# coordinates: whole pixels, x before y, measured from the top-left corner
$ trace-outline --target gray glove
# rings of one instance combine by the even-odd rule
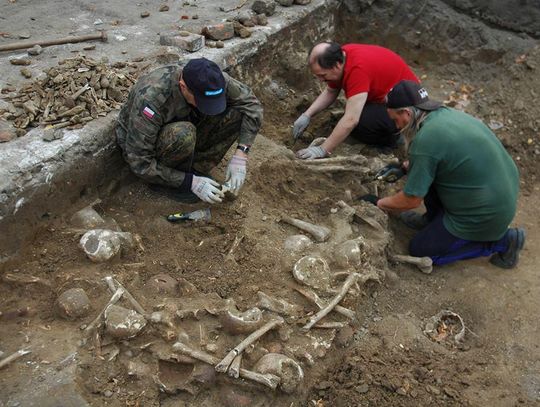
[[[296,141],[303,133],[308,126],[310,122],[310,117],[305,114],[302,114],[294,123],[292,131],[293,136]]]
[[[207,202],[211,204],[218,203],[222,202],[223,194],[220,187],[220,184],[210,178],[193,175],[192,185],[191,189],[194,194],[198,196],[201,200]]]
[[[296,153],[296,157],[302,159],[315,159],[327,157],[328,153],[323,147],[319,146],[310,146],[310,147],[300,150]]]
[[[227,168],[226,175],[226,181],[230,183],[231,190],[236,196],[243,185],[245,180],[247,170],[246,167],[247,162],[247,158],[237,156],[234,154]]]

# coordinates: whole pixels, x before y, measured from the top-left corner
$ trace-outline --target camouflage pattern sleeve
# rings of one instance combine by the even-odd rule
[[[252,145],[259,130],[262,124],[263,114],[263,109],[261,104],[249,87],[224,73],[227,83],[227,105],[236,109],[242,114],[242,122],[238,142],[242,144]]]
[[[161,91],[168,92],[161,88],[158,78],[153,78],[158,80],[153,83],[158,86],[139,84],[130,94],[124,108],[128,111],[122,111],[123,126],[126,131],[126,136],[123,148],[124,156],[132,171],[139,177],[148,182],[174,187],[180,187],[185,177],[185,173],[165,166],[159,163],[156,158],[156,145],[158,134],[164,124],[163,109],[159,102],[163,97]]]

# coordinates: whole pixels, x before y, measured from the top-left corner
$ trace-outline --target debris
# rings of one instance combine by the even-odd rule
[[[443,310],[436,315],[430,318],[425,325],[424,332],[428,337],[436,342],[443,342],[447,340],[450,340],[457,344],[461,343],[464,339],[465,335],[465,325],[463,320],[460,315],[449,310]]]
[[[105,318],[105,324],[106,332],[114,338],[127,339],[134,337],[145,327],[146,321],[144,317],[135,311],[131,310],[115,305],[110,305],[106,310],[104,314]]]
[[[9,62],[13,65],[17,65],[22,66],[26,65],[27,66],[32,64],[31,60],[23,58],[13,58],[15,59],[10,59]]]
[[[235,34],[241,38],[247,38],[251,36],[252,34],[251,30],[250,30],[239,22],[235,21],[233,24]]]
[[[280,378],[280,389],[289,394],[294,392],[299,385],[304,381],[304,372],[298,363],[292,359],[282,354],[274,353],[269,353],[260,358],[253,368],[257,372],[265,374],[270,373]]]
[[[351,273],[343,285],[340,291],[325,308],[321,309],[318,313],[310,318],[308,323],[302,328],[303,331],[307,331],[312,328],[315,324],[323,318],[344,298],[351,286],[356,283],[360,276],[359,274],[355,273]]]
[[[433,269],[433,260],[429,257],[417,257],[405,255],[392,255],[391,258],[393,261],[398,262],[412,264],[418,267],[420,271],[426,274],[430,274]]]
[[[314,225],[314,224],[287,216],[283,216],[280,220],[298,228],[310,234],[314,237],[317,242],[325,242],[330,237],[331,231],[327,228],[323,226]]]
[[[173,346],[173,350],[180,353],[201,361],[211,365],[216,365],[220,362],[218,358],[199,350],[192,349],[187,345],[177,341]],[[262,374],[245,369],[240,368],[239,373],[239,377],[251,380],[264,385],[272,389],[276,389],[280,381],[280,380],[277,376],[270,374]]]
[[[11,124],[4,120],[0,119],[0,143],[10,141],[16,138],[17,136],[15,129]]]
[[[270,16],[274,14],[276,8],[276,4],[274,0],[255,0],[252,6],[252,10],[257,14],[265,14],[266,16]]]
[[[62,293],[57,299],[55,305],[56,311],[62,318],[71,320],[85,317],[89,313],[91,308],[90,301],[85,291],[81,288],[72,288]]]
[[[43,50],[41,46],[37,44],[35,45],[27,51],[29,55],[34,56],[36,56],[42,53]]]
[[[161,4],[159,8],[159,12],[164,12],[169,11],[169,6],[166,4]]]
[[[150,12],[146,11],[144,11],[140,13],[140,17],[142,18],[146,18],[150,16]]]
[[[182,33],[174,32],[169,32],[165,33],[160,33],[160,44],[167,46],[175,46],[187,51],[191,52],[195,52],[203,48],[205,44],[205,37],[202,35],[193,33],[183,32],[188,34],[183,36]]]
[[[268,322],[260,328],[251,334],[241,342],[226,355],[215,367],[216,371],[221,372],[226,372],[235,357],[241,353],[248,347],[255,342],[262,336],[267,332],[273,329],[278,326],[282,325],[285,321],[281,317],[277,317],[277,318]]]
[[[14,361],[27,354],[31,353],[31,351],[27,349],[21,349],[1,360],[0,361],[0,369],[1,369],[9,364]]]
[[[205,26],[202,30],[203,35],[209,39],[214,40],[219,40],[223,41],[234,37],[234,26],[232,22],[224,22],[226,23]]]

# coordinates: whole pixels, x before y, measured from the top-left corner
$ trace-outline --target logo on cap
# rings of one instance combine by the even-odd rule
[[[422,99],[428,98],[428,93],[424,88],[420,88],[418,91],[419,94]]]
[[[221,94],[223,92],[223,88],[220,88],[220,89],[213,91],[205,91],[205,95],[208,96],[215,96]]]

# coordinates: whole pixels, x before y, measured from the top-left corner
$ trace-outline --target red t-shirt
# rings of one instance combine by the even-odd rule
[[[329,82],[328,87],[335,89],[344,89],[346,98],[349,98],[359,93],[368,92],[367,101],[373,103],[383,103],[386,95],[395,84],[402,80],[412,80],[420,82],[410,68],[401,57],[392,51],[383,47],[373,45],[357,44],[347,44],[342,47],[346,55],[343,77],[341,83],[337,82]]]

